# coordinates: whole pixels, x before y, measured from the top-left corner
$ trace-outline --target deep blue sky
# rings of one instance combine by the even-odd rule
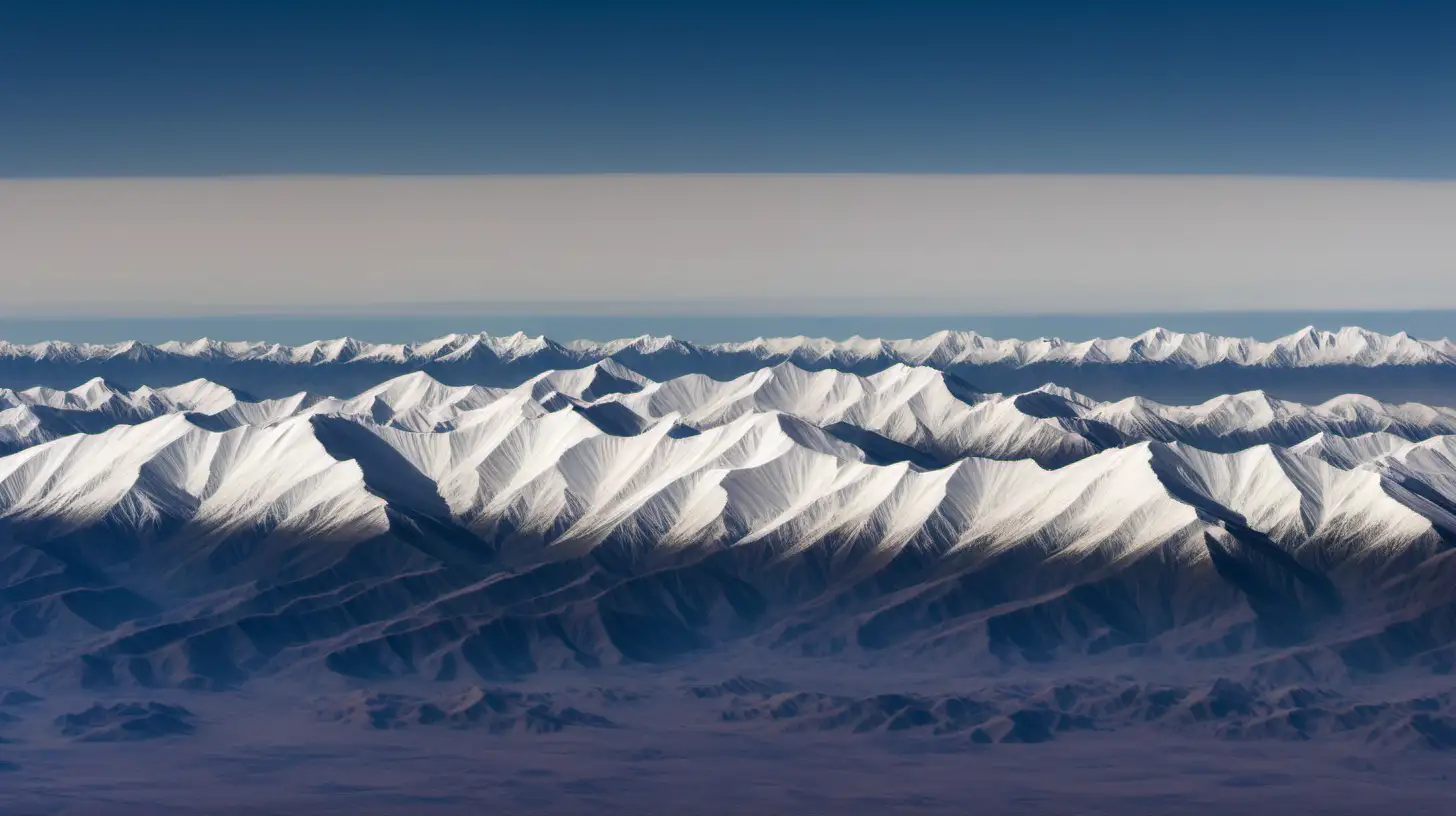
[[[1164,0],[1160,2],[754,2],[613,3],[327,0],[0,0],[0,176],[184,175],[234,173],[717,172],[1144,172],[1456,177],[1456,3],[1449,0]]]

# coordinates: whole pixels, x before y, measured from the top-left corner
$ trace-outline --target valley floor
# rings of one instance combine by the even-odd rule
[[[883,668],[852,678],[794,661],[772,681],[759,665],[752,675],[729,675],[725,665],[546,673],[527,682],[471,689],[439,684],[302,691],[264,682],[222,694],[133,690],[110,697],[71,691],[11,701],[0,739],[0,811],[9,816],[52,814],[511,814],[1118,814],[1444,814],[1456,811],[1456,768],[1450,751],[1430,742],[1379,743],[1365,731],[1304,737],[1282,731],[1248,739],[1247,728],[1262,716],[1194,681],[1167,713],[1114,715],[1100,689],[1137,688],[1144,701],[1177,684],[1147,683],[1125,675],[1062,681],[1048,676],[955,679],[905,673],[903,693],[883,694],[895,673]],[[995,716],[969,719],[981,726],[952,727],[945,695],[951,690],[1005,710],[1047,709],[1095,713],[1089,722],[1020,731],[994,728]],[[1424,676],[1339,692],[1350,705],[1373,706],[1379,696],[1442,700],[1443,678]],[[910,708],[929,702],[942,727],[894,726],[908,699]],[[115,730],[131,710],[140,726]],[[122,700],[156,702],[152,708],[115,705]],[[978,729],[999,742],[981,745]]]

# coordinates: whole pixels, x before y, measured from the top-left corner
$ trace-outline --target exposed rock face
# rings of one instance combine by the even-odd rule
[[[84,711],[60,715],[54,722],[61,734],[81,742],[127,742],[151,740],[167,737],[192,735],[195,731],[194,716],[187,708],[154,702],[141,703],[125,703],[106,706],[99,703]]]
[[[20,689],[17,689],[6,692],[0,696],[0,707],[15,707],[31,705],[42,701],[41,697]]]
[[[1048,685],[1022,683],[986,685],[971,693],[955,695],[885,694],[860,698],[806,691],[744,691],[729,698],[720,716],[725,723],[775,728],[791,732],[815,731],[864,734],[901,732],[968,740],[975,744],[1046,742],[1076,731],[1111,731],[1150,726],[1184,734],[1200,733],[1231,741],[1341,739],[1355,745],[1372,744],[1394,751],[1445,751],[1456,747],[1451,741],[1456,725],[1456,693],[1367,703],[1321,687],[1278,687],[1219,678],[1205,685],[1187,686],[1087,679]]]
[[[570,728],[614,728],[615,724],[603,716],[582,711],[574,707],[554,705],[551,695],[542,693],[525,694],[500,688],[471,687],[460,693],[436,700],[429,700],[408,695],[359,693],[343,700],[329,702],[320,710],[320,717],[327,720],[349,722],[377,729],[386,729],[423,726],[438,726],[456,729],[480,729],[493,733],[554,733]]]

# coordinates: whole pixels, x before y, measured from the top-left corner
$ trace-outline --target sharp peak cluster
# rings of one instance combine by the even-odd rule
[[[398,523],[444,525],[533,562],[609,544],[633,559],[656,560],[680,551],[768,542],[783,554],[830,542],[893,551],[912,545],[934,552],[1033,544],[1066,553],[1101,552],[1117,557],[1172,543],[1197,549],[1207,535],[1230,525],[1252,528],[1288,546],[1322,540],[1376,551],[1436,540],[1456,526],[1456,482],[1451,478],[1456,446],[1450,436],[1394,448],[1347,470],[1305,451],[1263,445],[1227,455],[1153,441],[1107,450],[1052,471],[1031,462],[964,458],[937,469],[868,462],[862,450],[811,425],[777,413],[749,414],[694,435],[676,436],[671,416],[632,436],[613,436],[571,411],[530,418],[500,414],[450,432],[418,433],[327,417],[297,417],[271,425],[210,431],[177,414],[99,434],[71,436],[0,459],[0,518],[23,525],[40,524],[46,538],[101,528],[141,540],[171,541],[172,559],[184,564],[229,537],[365,540],[391,532]]]
[[[31,422],[32,433],[62,419],[101,421],[96,428],[17,445],[0,460],[0,520],[46,524],[51,536],[103,524],[135,534],[181,524],[201,541],[247,529],[319,537],[384,535],[400,514],[462,528],[481,539],[575,548],[613,541],[650,550],[774,540],[792,551],[825,540],[855,540],[892,549],[914,542],[941,549],[1055,539],[1059,549],[1138,549],[1201,536],[1230,523],[1289,541],[1333,538],[1371,546],[1428,540],[1456,527],[1456,410],[1384,403],[1353,395],[1310,407],[1251,392],[1178,408],[1136,398],[1105,404],[1054,386],[1014,395],[967,393],[951,374],[902,364],[868,376],[778,364],[726,382],[693,374],[658,383],[609,361],[577,370],[545,372],[512,389],[444,385],[422,371],[394,378],[347,399],[308,394],[251,403],[208,381],[126,392],[94,380],[69,391],[39,388],[0,392],[1,415]]]
[[[868,376],[834,370],[811,371],[783,362],[728,380],[693,373],[657,382],[609,359],[582,368],[542,372],[511,388],[447,385],[422,370],[394,377],[347,398],[306,392],[260,401],[204,379],[163,388],[119,389],[96,377],[70,390],[36,387],[22,390],[0,389],[0,451],[17,451],[75,433],[97,433],[118,425],[141,423],[171,414],[186,414],[199,426],[216,430],[276,423],[301,416],[333,416],[415,432],[448,432],[506,415],[525,421],[568,409],[612,436],[637,435],[665,420],[680,434],[701,432],[749,414],[780,414],[823,430],[861,449],[870,461],[907,460],[931,469],[962,458],[1029,459],[1053,467],[1140,441],[1176,442],[1223,453],[1263,444],[1291,447],[1321,435],[1344,438],[1378,434],[1411,443],[1456,433],[1456,408],[1387,402],[1349,393],[1313,406],[1277,398],[1261,390],[1225,395],[1191,406],[1166,405],[1137,396],[1105,403],[1051,384],[1016,394],[978,393],[954,376],[932,368],[896,364]]]
[[[0,342],[0,359],[61,363],[131,360],[199,359],[305,365],[368,362],[421,365],[487,359],[509,362],[536,359],[585,363],[621,356],[739,356],[839,364],[874,361],[938,367],[988,365],[1163,363],[1196,368],[1217,365],[1276,367],[1418,365],[1456,365],[1456,340],[1419,340],[1402,332],[1390,336],[1352,326],[1330,331],[1310,327],[1270,341],[1154,328],[1136,336],[1074,341],[1055,338],[995,339],[970,331],[941,331],[919,339],[881,339],[856,336],[843,340],[804,337],[760,338],[738,342],[697,344],[667,336],[642,336],[602,342],[579,340],[563,343],[519,333],[503,336],[480,333],[453,334],[418,343],[373,343],[345,337],[290,346],[278,343],[203,339],[149,344],[131,341],[108,345],[49,341],[25,345]]]

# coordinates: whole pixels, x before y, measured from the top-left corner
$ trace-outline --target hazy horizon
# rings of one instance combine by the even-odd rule
[[[868,315],[1280,311],[1380,311],[1455,308],[1456,182],[1433,182],[1180,176],[741,175],[310,177],[0,181],[0,241],[12,286],[0,311],[11,316],[104,317],[206,314],[408,312],[447,302],[469,312],[484,303],[596,304],[617,315],[634,304],[712,303],[730,314]]]
[[[347,336],[371,342],[413,342],[459,333],[544,335],[558,341],[606,340],[645,335],[670,336],[697,343],[741,341],[757,337],[812,336],[841,340],[854,336],[894,339],[923,337],[941,330],[972,331],[1002,340],[1053,337],[1074,341],[1139,334],[1153,328],[1270,340],[1310,326],[1331,332],[1350,325],[1387,334],[1403,332],[1420,339],[1437,340],[1456,335],[1456,310],[1403,311],[1260,311],[1151,313],[954,315],[941,314],[869,315],[616,314],[269,314],[210,316],[75,317],[0,317],[0,342],[31,343],[60,340],[85,343],[160,342],[208,337],[223,340],[259,340],[292,344]]]

